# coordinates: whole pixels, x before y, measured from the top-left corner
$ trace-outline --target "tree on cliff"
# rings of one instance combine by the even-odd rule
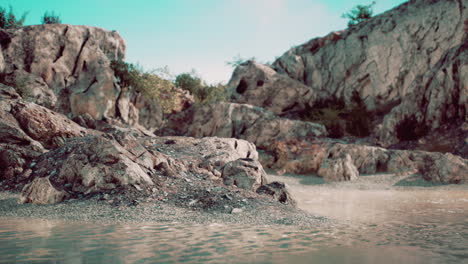
[[[22,27],[26,18],[27,13],[23,14],[20,19],[17,19],[15,15],[11,6],[10,5],[8,13],[5,8],[1,7],[0,8],[0,28],[6,29]]]
[[[62,23],[60,17],[53,12],[46,12],[42,18],[41,22],[43,23],[41,24],[60,24]]]
[[[354,7],[351,11],[342,15],[343,18],[349,19],[348,26],[351,27],[371,18],[373,14],[373,7],[376,3],[375,1],[370,4],[366,5],[358,5]]]

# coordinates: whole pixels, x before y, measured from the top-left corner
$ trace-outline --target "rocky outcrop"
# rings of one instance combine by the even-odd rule
[[[20,203],[29,203],[42,205],[58,203],[62,201],[68,197],[68,192],[58,190],[53,186],[48,177],[44,178],[38,178],[34,179],[31,183],[26,186],[25,187],[20,198]]]
[[[468,160],[455,155],[421,151],[401,150],[392,150],[379,147],[355,144],[346,144],[324,140],[318,140],[314,142],[298,142],[296,141],[276,142],[276,152],[272,153],[272,157],[265,157],[261,158],[265,166],[276,170],[281,173],[316,174],[328,180],[334,181],[351,180],[362,174],[391,173],[419,173],[427,180],[445,183],[468,183]]]
[[[52,24],[22,27],[18,29],[2,30],[0,36],[1,47],[0,52],[0,83],[4,83],[14,87],[24,100],[32,102],[72,118],[85,115],[95,120],[103,120],[114,119],[131,126],[141,125],[150,130],[156,130],[162,123],[162,110],[157,102],[147,99],[132,89],[120,86],[111,67],[112,60],[123,60],[125,53],[125,42],[117,32],[89,26],[76,26],[61,24]]]
[[[466,54],[468,10],[466,1],[435,1],[413,0],[385,13],[344,31],[332,33],[324,38],[318,38],[293,48],[276,60],[271,67],[251,62],[239,66],[235,71],[229,84],[234,102],[245,102],[269,109],[278,114],[285,114],[307,110],[324,101],[342,100],[348,106],[358,97],[373,115],[373,131],[386,146],[395,143],[402,138],[397,137],[397,126],[409,118],[413,118],[418,127],[426,126],[429,132],[447,123],[466,122],[466,110],[468,103],[466,94],[468,83],[466,77],[467,65]]]
[[[165,129],[158,133],[165,135],[172,134],[196,137],[216,136],[221,137],[232,137],[246,140],[253,143],[260,149],[268,149],[273,141],[280,141],[288,139],[311,139],[327,135],[325,127],[319,124],[288,119],[280,118],[272,113],[261,108],[245,104],[228,103],[222,102],[208,105],[196,105],[185,111],[173,116],[169,119]]]
[[[351,181],[357,179],[359,175],[357,168],[355,167],[349,154],[345,154],[344,157],[326,158],[322,163],[317,173],[319,177],[323,177],[327,181]]]
[[[113,72],[110,66],[111,60],[123,59],[125,51],[125,41],[116,33],[97,28],[85,26],[73,26],[61,24],[30,26],[4,32],[2,36],[2,55],[3,59],[0,64],[1,72],[6,81],[14,85],[24,99],[29,100],[64,114],[70,114],[74,116],[86,113],[97,119],[115,116],[116,105],[121,91],[119,87],[115,85]]]
[[[278,115],[290,112],[304,109],[309,102],[314,101],[318,98],[317,94],[320,91],[315,91],[309,87],[298,81],[290,78],[286,75],[280,74],[268,66],[252,61],[247,61],[236,68],[227,86],[231,95],[231,101],[244,104],[248,104],[262,107]]]
[[[261,165],[258,161],[248,158],[242,158],[228,163],[224,166],[223,170],[222,175],[223,180],[226,185],[234,185],[241,188],[254,191],[258,189],[261,185],[266,184],[266,174]]]
[[[258,155],[254,145],[243,140],[215,138],[206,138],[200,139],[180,137],[163,138],[145,135],[137,130],[118,128],[109,128],[105,134],[67,139],[62,146],[34,158],[27,168],[29,172],[25,179],[29,182],[23,189],[21,201],[40,204],[60,202],[64,199],[71,198],[77,198],[102,193],[109,193],[121,189],[138,191],[143,193],[153,193],[164,185],[165,179],[180,180],[190,182],[197,177],[210,181],[219,182],[254,191],[261,185],[266,183],[265,178],[265,172],[258,161]],[[235,179],[230,184],[227,179]]]
[[[286,184],[279,182],[276,181],[271,183],[263,185],[258,188],[256,192],[260,194],[266,194],[271,196],[276,200],[277,200],[282,203],[294,205],[297,203]]]

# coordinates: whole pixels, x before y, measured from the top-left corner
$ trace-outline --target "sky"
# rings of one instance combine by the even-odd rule
[[[368,4],[372,0],[0,0],[0,7],[12,6],[15,14],[28,13],[25,25],[40,24],[43,14],[47,11],[53,11],[61,17],[63,23],[75,25],[89,25],[117,31],[127,42],[126,61],[140,64],[146,71],[167,66],[173,75],[194,70],[208,83],[227,82],[234,70],[225,63],[238,55],[243,58],[255,57],[259,62],[271,62],[292,47],[303,43],[315,37],[324,36],[330,32],[346,28],[347,20],[340,16],[358,4]],[[374,8],[375,14],[386,11],[406,1],[402,0],[377,0]]]

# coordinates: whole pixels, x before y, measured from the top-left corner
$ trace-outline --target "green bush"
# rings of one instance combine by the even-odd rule
[[[185,90],[189,91],[194,97],[196,103],[208,103],[221,101],[225,100],[226,96],[226,86],[220,83],[219,84],[211,85],[206,84],[201,78],[197,76],[195,72],[190,73],[184,73],[177,75],[174,84],[178,87]]]
[[[5,8],[1,7],[0,8],[0,28],[5,29],[17,28],[22,27],[26,18],[27,13],[23,14],[20,19],[17,19],[15,15],[11,6],[9,8],[9,12],[7,12]]]
[[[60,24],[62,23],[60,17],[53,12],[46,12],[42,18],[41,22],[43,23],[41,24]]]
[[[349,19],[348,26],[351,27],[371,18],[373,14],[373,7],[376,3],[375,1],[370,4],[366,5],[358,5],[354,7],[351,11],[342,15],[343,18]]]
[[[114,75],[118,78],[120,85],[123,87],[134,89],[144,95],[147,99],[156,101],[162,108],[165,113],[170,113],[177,106],[178,98],[176,95],[175,86],[171,81],[160,78],[159,76],[151,72],[146,72],[133,64],[118,60],[111,61],[111,67],[114,71]]]

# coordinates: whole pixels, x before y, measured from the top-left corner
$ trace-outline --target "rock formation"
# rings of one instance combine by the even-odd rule
[[[207,137],[202,139],[182,137],[156,137],[139,125],[155,131],[162,121],[160,106],[136,92],[119,85],[110,66],[111,61],[123,59],[126,45],[117,33],[90,27],[62,25],[41,25],[1,31],[0,80],[0,188],[4,190],[22,190],[20,199],[23,203],[46,204],[61,202],[65,200],[100,195],[104,197],[118,193],[135,205],[135,199],[166,200],[181,206],[206,209],[227,210],[239,207],[240,201],[247,197],[261,198],[254,191],[267,183],[262,165],[258,161],[258,155],[255,145],[244,140]],[[180,104],[179,112],[191,104],[190,96],[175,89],[173,96],[177,96]],[[320,133],[325,133],[323,127],[306,124],[304,129],[313,128]]]
[[[447,123],[454,124],[466,121],[468,81],[466,75],[468,62],[466,53],[468,40],[467,34],[468,8],[466,1],[437,1],[413,0],[345,31],[332,33],[326,37],[313,39],[288,51],[275,61],[271,67],[252,62],[247,62],[236,69],[228,85],[233,94],[232,98],[234,102],[248,103],[263,107],[281,115],[308,110],[323,101],[341,99],[348,105],[353,103],[353,96],[357,95],[374,117],[376,123],[373,132],[386,145],[397,143],[399,139],[397,133],[398,126],[407,119],[412,119],[416,125],[430,131],[434,130]]]
[[[253,143],[260,149],[269,149],[271,142],[276,141],[290,139],[311,139],[328,134],[324,126],[316,123],[280,118],[272,113],[261,108],[246,104],[227,103],[223,102],[208,105],[195,105],[186,111],[177,114],[170,117],[164,129],[158,132],[163,135],[177,135],[195,137],[204,137],[208,136],[229,137],[243,139]]]
[[[214,209],[229,212],[241,212],[238,206],[245,198],[260,199],[265,194],[282,203],[296,204],[286,186],[279,182],[267,183],[264,166],[282,173],[316,174],[328,181],[347,181],[356,179],[361,174],[390,173],[420,173],[425,180],[446,183],[468,183],[468,159],[439,150],[434,151],[402,150],[381,147],[409,140],[420,143],[431,138],[417,139],[425,133],[456,135],[461,153],[466,149],[468,66],[467,3],[463,1],[414,0],[349,29],[312,40],[287,52],[270,66],[249,61],[236,68],[228,86],[231,102],[220,102],[207,105],[191,105],[190,95],[174,89],[172,94],[181,104],[167,120],[163,120],[162,106],[130,88],[121,87],[110,65],[112,60],[124,59],[125,43],[117,33],[87,26],[53,25],[30,26],[12,30],[0,30],[0,189],[22,191],[21,201],[25,203],[48,204],[76,198],[120,194],[132,204],[138,204],[138,199],[170,201],[178,205],[196,209]],[[370,121],[372,135],[364,139],[348,138],[337,139],[325,138],[332,133],[321,124],[300,120],[301,116],[327,102],[342,102],[344,109],[355,104],[362,108]],[[348,119],[353,112],[336,114],[339,118]]]
[[[60,24],[28,26],[18,29],[0,30],[0,82],[13,86],[24,99],[65,115],[71,118],[87,115],[95,120],[114,119],[132,126],[140,125],[152,130],[158,129],[162,122],[162,111],[160,106],[155,102],[146,98],[136,91],[120,86],[111,67],[111,61],[124,59],[126,46],[124,41],[117,32],[86,26],[75,26]],[[185,98],[180,98],[181,104],[188,100]]]

